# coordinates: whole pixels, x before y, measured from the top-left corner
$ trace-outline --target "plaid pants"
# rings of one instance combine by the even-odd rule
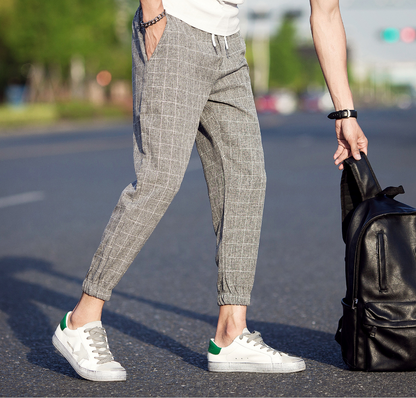
[[[167,26],[153,56],[147,60],[144,44],[144,33],[139,27],[139,11],[133,21],[132,55],[133,59],[134,126],[134,161],[137,180],[124,189],[108,223],[83,285],[84,293],[109,301],[112,291],[144,245],[179,189],[195,142],[201,159],[208,188],[214,228],[217,239],[216,262],[218,266],[218,304],[248,305],[254,280],[263,210],[266,179],[262,144],[245,55],[245,44],[239,33],[223,38],[194,28],[172,16],[167,15]]]

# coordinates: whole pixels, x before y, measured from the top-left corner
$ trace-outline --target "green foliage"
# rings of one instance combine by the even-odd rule
[[[23,79],[13,53],[10,47],[6,44],[5,39],[6,35],[11,28],[11,15],[15,0],[0,0],[0,98],[1,100],[2,89],[8,82],[13,83],[20,83]]]
[[[129,38],[121,39],[117,34],[116,26],[120,0],[0,0],[0,76],[0,85],[4,85],[6,81],[15,80],[22,80],[21,66],[27,64],[36,64],[56,68],[57,67],[67,75],[72,56],[77,56],[85,60],[87,74],[94,76],[99,70],[106,69],[110,71],[114,78],[131,78],[131,62]],[[138,6],[138,1],[123,0],[128,6],[129,14],[133,12],[133,2]],[[132,14],[128,16],[128,23],[130,26]],[[126,27],[126,32],[130,37],[130,31]]]
[[[276,35],[271,38],[270,43],[270,87],[283,87],[295,89],[299,84],[300,74],[302,66],[301,64],[301,60],[296,50],[297,46],[296,31],[295,26],[291,18],[284,18],[279,30]]]
[[[280,27],[274,36],[270,40],[270,80],[269,84],[271,89],[276,88],[289,88],[299,93],[305,90],[311,85],[322,87],[324,86],[324,81],[320,67],[316,56],[312,44],[300,45],[296,32],[295,22],[293,16],[287,15],[284,18]]]
[[[31,126],[46,125],[58,122],[63,120],[68,121],[86,120],[91,119],[102,120],[123,119],[130,116],[125,107],[119,105],[109,104],[98,106],[86,101],[69,101],[71,102],[46,103],[25,104],[27,105],[17,107],[8,105],[0,105],[0,130],[11,128],[19,128],[25,126]]]
[[[16,107],[4,105],[0,105],[0,130],[5,128],[16,127],[20,127],[28,125],[34,126],[35,125],[43,125],[50,124],[57,121],[59,116],[56,107],[52,104],[31,104],[30,106],[20,107]]]
[[[108,118],[125,117],[127,114],[126,110],[120,106],[108,104],[102,106],[98,106],[85,101],[73,101],[69,102],[60,102],[56,104],[57,111],[60,119],[72,120],[77,119],[104,118],[102,117]]]

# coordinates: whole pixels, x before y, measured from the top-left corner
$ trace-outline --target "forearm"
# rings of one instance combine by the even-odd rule
[[[140,1],[141,5],[143,14],[143,21],[146,22],[151,20],[161,13],[162,13],[164,9],[163,5],[162,0],[142,0]]]
[[[354,109],[353,100],[348,81],[347,66],[347,62],[346,37],[337,0],[310,0],[311,6],[311,16],[310,20],[312,33],[315,47],[322,70],[329,90],[336,110],[347,109]]]

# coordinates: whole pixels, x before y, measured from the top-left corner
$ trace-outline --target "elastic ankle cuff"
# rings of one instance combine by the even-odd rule
[[[97,284],[95,284],[87,280],[84,280],[82,287],[83,292],[90,296],[92,296],[105,301],[109,301],[110,300],[112,291],[104,288],[101,286]]]
[[[245,295],[237,296],[229,294],[221,294],[218,296],[217,303],[219,306],[226,305],[241,305],[246,306],[250,305],[250,295]]]

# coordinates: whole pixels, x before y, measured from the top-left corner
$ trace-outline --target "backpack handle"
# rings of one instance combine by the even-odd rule
[[[357,160],[352,157],[349,158],[344,161],[344,168],[341,179],[341,197],[342,219],[342,231],[344,243],[349,223],[354,210],[361,202],[374,197],[382,191],[374,172],[366,155],[361,152],[361,160]]]

